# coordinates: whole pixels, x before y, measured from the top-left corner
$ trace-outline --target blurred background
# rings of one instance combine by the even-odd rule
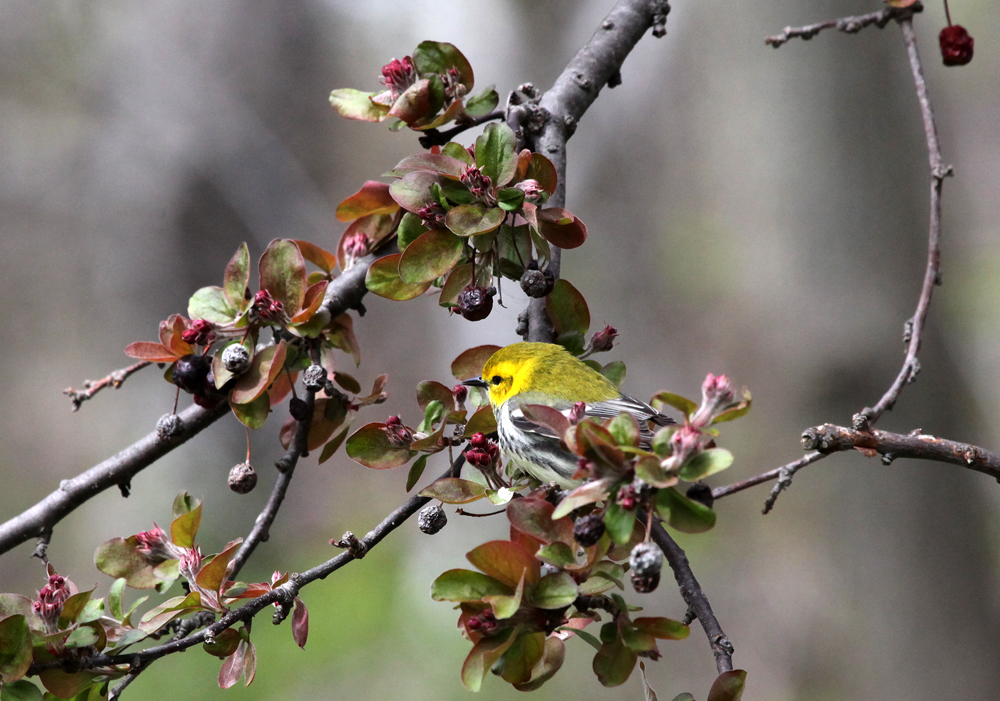
[[[158,320],[182,311],[195,288],[220,283],[226,262],[243,240],[256,257],[274,237],[303,238],[333,249],[344,227],[332,215],[338,202],[418,148],[415,134],[341,119],[328,106],[331,88],[377,89],[380,66],[426,39],[454,42],[475,66],[477,88],[494,83],[502,95],[525,80],[546,90],[610,9],[612,0],[369,0],[79,2],[10,0],[0,10],[0,294],[7,339],[0,350],[0,519],[11,518],[75,475],[148,433],[173,402],[172,388],[152,369],[72,411],[61,390],[129,363],[121,350],[131,341],[155,339]],[[887,389],[903,360],[902,323],[913,313],[925,264],[929,175],[921,120],[898,27],[795,40],[775,52],[762,39],[784,27],[880,9],[878,1],[738,2],[732,5],[674,2],[665,39],[644,38],[623,66],[623,85],[601,94],[570,143],[567,206],[590,226],[588,243],[564,256],[564,274],[588,297],[595,329],[612,323],[622,334],[611,358],[628,362],[626,389],[644,398],[661,388],[695,397],[706,372],[724,372],[754,393],[749,417],[724,426],[721,442],[737,456],[733,467],[711,481],[725,485],[798,458],[801,429],[826,421],[843,423]],[[747,700],[996,699],[1000,634],[1000,487],[981,474],[941,464],[900,461],[891,464],[843,453],[803,470],[769,516],[760,515],[767,486],[718,501],[719,523],[708,535],[680,538],[748,677]],[[312,631],[305,651],[262,616],[253,630],[260,662],[254,685],[222,693],[215,684],[220,661],[198,652],[159,660],[126,692],[125,698],[222,698],[469,699],[458,674],[469,645],[455,631],[456,612],[429,599],[429,583],[477,543],[506,534],[505,521],[452,516],[449,527],[431,539],[409,522],[363,560],[304,590]],[[944,154],[957,176],[945,182],[943,286],[935,290],[919,380],[879,426],[904,432],[913,429],[1000,449],[1000,237],[999,16],[986,0],[957,1],[951,15],[976,38],[977,56],[966,68],[944,68],[936,46],[945,13],[935,1],[915,21]],[[106,491],[58,525],[48,553],[57,570],[103,596],[111,580],[93,567],[92,551],[106,539],[169,523],[171,498],[182,489],[206,500],[200,542],[208,553],[249,530],[273,483],[280,415],[253,438],[261,485],[243,498],[226,489],[227,471],[243,458],[243,429],[230,416],[133,480],[131,498]],[[367,316],[356,325],[364,363],[342,363],[365,384],[387,371],[392,398],[359,418],[418,417],[412,389],[422,378],[450,382],[449,362],[469,345],[513,343],[521,290],[504,284],[505,308],[479,324],[446,315],[432,296],[401,304],[369,296]],[[320,467],[313,456],[300,465],[275,529],[243,573],[251,582],[313,565],[333,555],[327,540],[349,530],[362,535],[404,499],[405,471],[368,471],[340,454]],[[663,642],[649,679],[663,700],[687,690],[703,701],[716,670],[698,624],[686,642]],[[592,648],[572,640],[565,668],[534,697],[643,698],[638,672],[621,689],[603,690],[590,671]],[[34,594],[45,576],[28,543],[0,558],[0,590]],[[682,618],[686,608],[667,577],[657,593],[641,600],[654,614]],[[491,678],[483,695],[515,699],[517,692]],[[445,466],[432,459],[425,482]]]

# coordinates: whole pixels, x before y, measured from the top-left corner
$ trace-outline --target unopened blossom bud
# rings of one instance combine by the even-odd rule
[[[544,202],[548,196],[548,192],[542,188],[539,182],[534,179],[526,179],[513,186],[521,190],[525,193],[525,200],[534,203]]]
[[[472,321],[478,321],[486,318],[493,309],[493,299],[497,290],[493,287],[486,288],[475,285],[468,285],[460,291],[456,301],[457,305],[457,311],[466,319]]]
[[[690,419],[690,423],[697,428],[703,428],[711,424],[713,418],[733,404],[735,396],[735,391],[729,379],[724,375],[716,376],[709,372],[702,386],[702,402],[698,409]]]
[[[468,387],[461,384],[459,384],[453,387],[452,392],[456,403],[460,405],[464,403],[467,397],[468,393]]]
[[[629,561],[633,586],[639,593],[647,593],[653,591],[659,582],[663,561],[663,555],[659,547],[652,543],[644,542],[636,545],[631,552]]]
[[[391,446],[398,448],[408,448],[413,440],[413,436],[412,431],[403,424],[398,416],[390,416],[383,429]]]
[[[677,429],[670,437],[671,455],[677,465],[681,464],[700,450],[700,446],[701,432],[693,426],[689,425],[684,425]]]
[[[596,544],[605,532],[605,523],[602,515],[596,512],[593,512],[578,519],[574,525],[574,537],[579,544],[584,547],[589,547]]]
[[[226,370],[236,375],[244,374],[249,368],[251,363],[250,353],[241,343],[233,343],[225,348],[222,353],[222,362]]]
[[[156,425],[156,432],[159,439],[165,442],[174,442],[182,436],[184,431],[184,423],[182,419],[179,415],[171,413],[161,416]]]
[[[416,69],[411,56],[406,56],[401,60],[393,59],[381,69],[382,77],[381,81],[389,91],[393,102],[408,88],[416,82],[418,77]]]
[[[317,392],[325,388],[328,376],[327,372],[321,365],[313,364],[308,367],[303,373],[303,384],[306,389],[313,392]]]
[[[198,573],[201,570],[203,558],[199,547],[193,548],[185,548],[179,559],[179,573],[190,583],[194,583]]]
[[[486,635],[496,632],[499,627],[499,623],[491,610],[485,610],[469,618],[466,624],[468,630]]]
[[[153,529],[139,533],[134,536],[137,542],[137,550],[148,563],[155,565],[168,560],[180,558],[184,550],[178,546],[174,545],[167,534],[154,523]]]
[[[572,425],[577,425],[586,417],[586,404],[580,400],[580,402],[576,402],[570,410],[568,416],[569,423]]]
[[[974,40],[964,27],[960,25],[951,25],[941,30],[939,37],[940,48],[944,65],[953,66],[968,64],[973,59]]]
[[[435,504],[424,507],[418,514],[418,527],[424,534],[433,535],[439,532],[447,523],[447,517],[441,504]]]
[[[354,265],[356,261],[370,252],[370,242],[366,234],[361,231],[356,231],[343,241],[342,248],[345,260],[343,261],[345,270],[350,269]]]
[[[616,503],[625,510],[629,511],[637,507],[638,500],[638,496],[635,489],[632,484],[627,484],[619,488],[616,497]]]
[[[591,340],[590,347],[591,352],[606,352],[612,350],[614,341],[618,334],[616,328],[612,326],[606,326],[604,329],[594,334]]]
[[[273,298],[269,291],[265,289],[257,292],[254,297],[251,307],[251,317],[260,322],[280,321],[284,316],[284,310],[282,302]]]
[[[255,488],[258,479],[257,474],[252,466],[248,463],[241,463],[234,466],[229,473],[228,482],[229,488],[234,492],[238,494],[247,494]]]
[[[460,72],[453,67],[448,69],[440,75],[444,88],[445,99],[452,100],[460,99],[465,96],[467,89],[460,81],[461,77]]]
[[[468,187],[472,195],[489,206],[495,206],[496,200],[491,192],[492,180],[479,168],[473,165],[466,168],[460,176],[460,181]]]
[[[55,573],[51,573],[45,586],[39,591],[37,600],[33,602],[32,607],[35,614],[40,618],[47,633],[53,633],[59,630],[58,621],[62,611],[65,601],[70,597],[71,593],[67,579]]]
[[[422,225],[431,229],[438,229],[445,227],[445,219],[446,213],[444,209],[440,204],[435,202],[419,208],[415,213],[420,217]]]
[[[215,331],[217,325],[205,319],[196,319],[189,322],[186,329],[182,333],[182,340],[193,345],[209,345],[215,340],[216,336]]]

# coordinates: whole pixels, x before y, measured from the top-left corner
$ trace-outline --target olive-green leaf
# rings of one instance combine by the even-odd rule
[[[371,99],[377,93],[365,92],[350,88],[332,90],[329,98],[332,107],[342,116],[346,118],[371,122],[381,122],[387,117],[388,107],[373,103]]]
[[[513,595],[514,589],[487,575],[478,572],[462,569],[453,569],[442,573],[431,585],[431,598],[437,601],[466,602],[473,602],[482,601],[485,596]]]
[[[546,299],[546,310],[558,334],[575,333],[585,335],[590,325],[590,315],[588,306],[582,294],[570,283],[564,279],[555,280],[553,289]]]
[[[260,288],[269,292],[274,298],[283,304],[286,312],[289,316],[293,315],[301,308],[307,288],[307,277],[305,260],[298,246],[292,240],[274,239],[268,246],[259,260]]]
[[[503,210],[497,207],[490,207],[477,203],[460,205],[450,210],[445,217],[445,225],[453,232],[459,236],[466,237],[482,234],[496,229],[503,221],[505,214]]]
[[[699,452],[684,464],[678,473],[681,479],[692,482],[697,481],[724,470],[731,466],[734,457],[728,450],[721,448],[714,448]]]
[[[30,666],[32,655],[31,636],[26,616],[18,614],[0,620],[0,679],[4,684],[18,680],[26,674]]]
[[[507,184],[513,177],[516,172],[518,159],[516,148],[516,138],[512,130],[505,124],[490,123],[477,139],[475,149],[476,164],[491,180],[494,187],[501,187]]]
[[[656,497],[657,509],[662,516],[667,519],[670,526],[682,532],[695,534],[705,532],[714,527],[716,520],[716,513],[704,505],[688,498],[672,488],[658,490]]]
[[[362,427],[348,438],[346,442],[346,452],[350,458],[367,467],[374,469],[388,469],[398,467],[406,463],[418,453],[405,448],[399,448],[392,445],[383,429],[386,424],[376,423],[371,423]]]
[[[208,286],[198,290],[190,297],[188,305],[188,314],[190,319],[204,319],[217,324],[227,324],[232,322],[239,313],[228,303],[225,293],[221,287],[215,286]]]
[[[447,273],[462,259],[465,245],[462,239],[450,232],[442,230],[431,230],[421,235],[404,250],[399,261],[398,272],[403,283],[417,284],[430,282]]]
[[[424,293],[430,287],[431,282],[413,284],[404,282],[401,278],[398,271],[401,254],[392,254],[376,260],[369,268],[366,275],[366,285],[368,290],[379,296],[398,301],[403,301],[412,299]]]

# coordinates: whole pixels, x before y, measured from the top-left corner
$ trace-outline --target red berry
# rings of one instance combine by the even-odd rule
[[[973,59],[974,40],[962,25],[951,25],[941,30],[939,37],[939,42],[944,65],[953,66],[968,64]]]

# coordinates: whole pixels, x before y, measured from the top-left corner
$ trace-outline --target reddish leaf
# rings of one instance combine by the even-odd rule
[[[732,670],[719,675],[713,684],[708,696],[708,701],[740,701],[745,687],[745,682],[747,674],[746,670]]]
[[[260,397],[281,371],[283,367],[287,351],[287,343],[282,339],[277,346],[270,346],[255,355],[248,370],[238,378],[229,399],[235,404],[247,404]]]
[[[441,154],[434,154],[425,152],[406,157],[396,165],[391,174],[397,177],[402,177],[408,173],[422,170],[446,176],[458,180],[467,167],[466,163],[450,156]]]
[[[431,281],[415,284],[406,283],[401,279],[398,271],[399,261],[402,254],[392,254],[376,260],[369,268],[366,275],[366,285],[369,291],[386,298],[398,301],[403,301],[412,299],[424,293],[431,285]]]
[[[513,527],[538,539],[543,543],[547,544],[559,541],[571,546],[576,545],[573,533],[573,523],[569,518],[551,519],[555,507],[544,499],[527,497],[513,500],[507,505],[507,517]]]
[[[286,312],[290,315],[301,309],[306,289],[306,280],[305,259],[299,249],[292,240],[275,239],[268,246],[259,261],[260,286],[262,290],[266,290],[277,300],[283,304]]]
[[[558,334],[575,333],[585,335],[590,325],[590,315],[588,306],[582,294],[570,283],[564,279],[560,279],[555,281],[552,292],[545,298],[546,310]]]
[[[398,210],[398,206],[390,195],[390,185],[375,181],[366,181],[359,191],[342,201],[338,206],[336,212],[336,218],[342,222],[352,221],[364,216],[375,214],[393,214]]]
[[[292,240],[299,248],[305,260],[315,265],[327,273],[331,272],[337,265],[337,258],[334,254],[323,249],[310,242],[303,240]]]
[[[256,670],[256,650],[254,644],[248,641],[246,642],[247,648],[244,658],[244,676],[245,686],[249,686],[254,681]]]
[[[452,393],[451,389],[441,383],[434,381],[425,381],[417,384],[416,396],[418,404],[422,410],[426,410],[429,403],[436,400],[441,402],[444,406],[446,411],[453,411],[455,407],[454,395]]]
[[[545,641],[543,654],[531,671],[529,681],[515,685],[515,689],[522,691],[534,691],[556,674],[563,664],[565,657],[565,645],[562,639],[550,635]]]
[[[227,302],[233,309],[240,310],[244,309],[247,303],[246,294],[250,276],[250,266],[249,251],[245,241],[240,246],[226,267],[224,278],[223,291]]]
[[[415,171],[406,175],[401,179],[394,182],[389,187],[389,192],[393,200],[401,207],[411,212],[417,212],[421,207],[438,203],[432,192],[432,184],[439,183],[440,179],[436,174],[424,171]]]
[[[557,171],[551,161],[543,155],[538,153],[531,154],[531,161],[523,178],[537,180],[540,186],[550,194],[554,193],[558,183]]]
[[[352,356],[356,366],[360,365],[360,348],[353,331],[353,318],[345,312],[329,323],[327,333],[327,342],[335,348],[339,348]],[[334,367],[333,363],[324,362],[324,367],[330,369]]]
[[[461,504],[473,502],[486,496],[486,489],[481,485],[471,481],[458,478],[441,478],[432,483],[419,492],[419,496],[434,498],[448,504]]]
[[[390,117],[395,117],[408,124],[412,124],[418,121],[431,111],[433,101],[431,81],[427,79],[422,79],[413,84],[402,93],[392,106],[388,113]]]
[[[518,627],[506,637],[498,636],[483,638],[476,643],[463,664],[461,675],[463,683],[470,691],[479,691],[486,673],[503,654],[514,642],[520,630]]]
[[[529,585],[534,585],[540,579],[540,565],[531,552],[516,543],[509,541],[490,541],[479,546],[468,553],[466,557],[472,564],[486,574],[511,587],[516,587],[523,575]]]
[[[540,232],[545,239],[554,245],[564,249],[570,249],[578,247],[584,243],[587,237],[587,227],[580,219],[567,210],[556,208],[548,208],[537,212],[538,223]]]
[[[224,550],[217,555],[201,568],[196,577],[196,582],[199,587],[207,591],[221,592],[224,584],[228,581],[229,567],[232,560],[243,541],[242,537],[228,543]]]
[[[244,670],[244,663],[246,652],[246,641],[241,641],[238,646],[236,651],[225,660],[220,670],[218,681],[220,688],[227,689],[235,685],[243,674]]]
[[[362,427],[347,439],[346,448],[349,457],[362,465],[374,469],[390,469],[406,464],[417,453],[406,448],[398,448],[391,445],[384,430],[385,423],[371,423]]]
[[[526,418],[533,422],[549,428],[555,432],[557,436],[563,436],[570,427],[568,418],[561,412],[555,408],[543,405],[533,404],[528,404],[521,407]]]
[[[308,628],[309,620],[308,611],[305,605],[300,598],[296,597],[294,601],[291,627],[294,641],[299,647],[304,649],[308,636]]]
[[[187,325],[185,318],[178,314],[173,314],[165,321],[160,322],[159,329],[159,334],[161,343],[177,356],[182,356],[193,352],[193,347],[182,339],[182,335]]]
[[[291,322],[294,324],[300,324],[309,320],[316,312],[324,300],[324,296],[328,286],[328,280],[321,280],[307,289],[302,304],[302,309],[292,317]]]
[[[401,255],[398,268],[399,277],[406,283],[416,284],[431,282],[452,270],[461,259],[465,251],[465,245],[462,239],[447,231],[441,230],[431,230],[421,235],[409,245]]]
[[[125,350],[125,354],[130,357],[153,362],[172,362],[176,361],[178,357],[169,349],[165,346],[159,343],[147,342],[135,342],[128,345]]]
[[[485,363],[501,347],[494,345],[481,345],[462,352],[451,364],[451,370],[455,379],[462,380],[480,377]]]

